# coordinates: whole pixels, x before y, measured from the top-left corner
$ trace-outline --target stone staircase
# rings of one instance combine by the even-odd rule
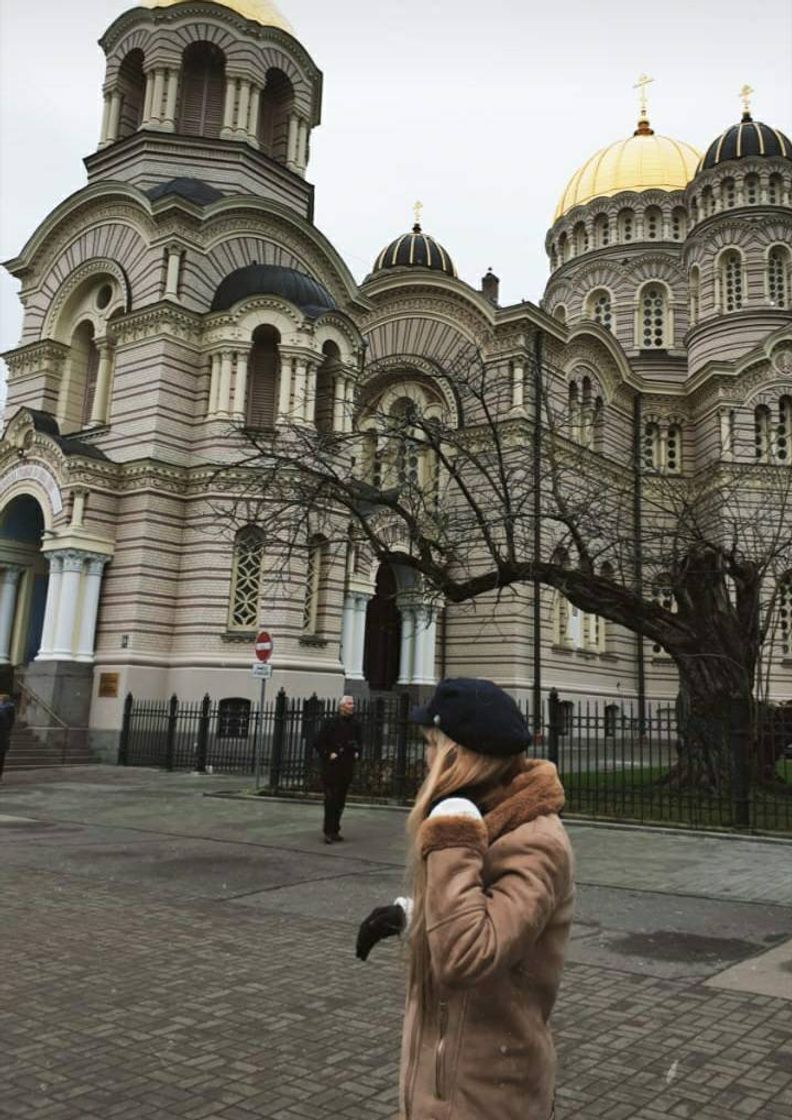
[[[10,743],[5,762],[5,771],[56,767],[66,765],[85,765],[94,761],[83,732],[66,728],[31,728],[22,720],[17,718],[10,739]]]

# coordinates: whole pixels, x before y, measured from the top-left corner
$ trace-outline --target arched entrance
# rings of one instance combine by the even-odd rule
[[[41,551],[45,523],[42,510],[36,499],[29,495],[21,495],[14,498],[0,514],[0,668],[6,676],[12,667],[27,664],[35,658],[41,645],[49,578],[47,562]]]
[[[397,604],[398,586],[394,570],[388,565],[382,564],[377,574],[374,597],[369,601],[366,614],[364,657],[364,677],[373,691],[390,691],[399,678],[401,635],[401,615]]]

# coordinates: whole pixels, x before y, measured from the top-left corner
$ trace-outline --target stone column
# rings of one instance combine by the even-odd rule
[[[315,362],[309,362],[306,366],[306,391],[305,400],[304,419],[307,424],[312,424],[315,422],[318,366]]]
[[[179,80],[179,69],[172,68],[166,71],[167,77],[164,118],[162,123],[164,131],[175,131],[176,105],[177,107]]]
[[[287,168],[293,171],[297,171],[297,148],[299,128],[299,120],[296,114],[292,114],[289,119],[288,135],[287,159],[286,164]]]
[[[342,375],[337,375],[334,380],[334,398],[333,421],[333,432],[343,432],[344,413],[345,409],[346,385],[346,378]]]
[[[213,418],[218,410],[218,404],[220,384],[220,377],[221,355],[217,353],[211,355],[210,362],[211,367],[210,378],[210,388],[207,418]]]
[[[355,394],[355,380],[351,377],[347,379],[346,388],[345,415],[344,414],[343,431],[346,433],[351,433],[353,429],[354,408]]]
[[[181,248],[177,246],[168,247],[167,254],[166,279],[165,292],[164,294],[166,298],[179,299],[179,291],[181,267],[183,252]]]
[[[54,644],[55,628],[60,604],[62,575],[63,553],[53,552],[44,554],[49,562],[50,569],[43,627],[40,648],[35,660],[52,660],[52,649]]]
[[[515,361],[513,366],[512,393],[513,398],[512,403],[513,409],[524,409],[524,387],[525,369],[522,361]]]
[[[104,95],[103,113],[100,132],[100,136],[99,149],[106,147],[108,143],[111,99],[111,93],[105,90]]]
[[[75,629],[84,562],[86,554],[78,550],[66,549],[61,554],[63,559],[61,583],[51,660],[74,660]]]
[[[415,639],[414,644],[415,652],[412,684],[435,684],[435,660],[436,626],[435,616],[431,608],[422,606],[415,610]]]
[[[304,119],[300,119],[298,123],[298,128],[297,147],[295,163],[298,174],[304,175],[307,166],[308,156],[308,124]]]
[[[248,137],[248,127],[250,104],[251,88],[251,84],[249,80],[240,80],[240,90],[237,110],[236,129],[236,139],[245,141]]]
[[[164,116],[164,108],[163,104],[166,72],[162,68],[157,68],[154,72],[154,78],[151,114],[151,124],[161,129]]]
[[[85,554],[87,562],[83,578],[83,591],[76,658],[80,662],[93,662],[96,627],[103,569],[108,557],[92,554]]]
[[[400,608],[401,620],[401,635],[399,673],[397,683],[401,685],[410,685],[413,680],[416,624],[415,608],[408,606]]]
[[[231,387],[232,359],[232,352],[226,351],[221,354],[220,378],[220,382],[217,406],[217,412],[222,415],[227,415],[230,411],[231,403],[230,399]]]
[[[355,611],[355,597],[353,593],[347,593],[344,599],[340,646],[340,659],[345,671],[345,675],[349,675],[347,671],[352,662],[353,644],[353,635]]]
[[[247,126],[248,138],[248,142],[257,147],[259,146],[258,137],[260,106],[260,101],[262,90],[258,85],[252,84],[251,91],[250,105]]]
[[[99,353],[99,363],[90,419],[90,426],[106,424],[108,419],[108,410],[113,364],[113,352],[114,346],[111,341],[105,339],[97,342]]]
[[[292,417],[294,421],[300,423],[304,421],[306,408],[307,382],[307,362],[302,358],[297,358],[295,364],[295,373],[293,391],[293,398]]]
[[[107,140],[108,144],[115,142],[118,137],[120,123],[121,97],[120,91],[116,90],[111,94],[110,101],[110,105]]]
[[[244,422],[246,417],[246,405],[249,364],[249,355],[243,351],[237,351],[236,358],[236,373],[234,390],[233,413],[234,419],[240,422]]]
[[[234,115],[236,99],[236,79],[227,75],[226,80],[226,93],[223,126],[221,130],[221,139],[234,139]]]
[[[281,362],[279,381],[279,390],[277,412],[277,421],[281,422],[289,418],[290,411],[291,389],[292,380],[291,373],[291,359],[284,357]]]
[[[144,105],[141,124],[144,128],[149,127],[151,119],[153,103],[154,77],[154,71],[148,71],[146,74],[146,86],[144,100]]]
[[[16,610],[17,594],[20,577],[24,569],[17,565],[5,565],[4,569],[0,575],[0,664],[8,664],[10,660],[10,647]]]
[[[351,622],[351,636],[349,644],[350,652],[349,660],[345,662],[346,675],[349,679],[358,680],[364,680],[363,666],[365,641],[366,615],[367,607],[370,596],[358,593],[351,595],[354,601]]]

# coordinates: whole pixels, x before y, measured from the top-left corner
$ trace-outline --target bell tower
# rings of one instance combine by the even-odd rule
[[[118,17],[99,42],[107,58],[102,125],[97,152],[86,159],[89,181],[110,179],[130,182],[147,191],[174,180],[196,182],[222,195],[243,193],[263,196],[288,205],[311,218],[314,191],[305,181],[312,129],[320,123],[322,75],[271,0],[148,0]]]

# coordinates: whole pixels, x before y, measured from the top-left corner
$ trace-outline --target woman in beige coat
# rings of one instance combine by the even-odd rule
[[[409,947],[409,985],[402,1043],[399,1116],[404,1120],[553,1120],[556,1057],[549,1024],[560,981],[574,905],[573,855],[559,815],[565,797],[553,764],[524,758],[530,735],[517,706],[507,694],[488,681],[461,679],[442,681],[428,705],[412,714],[426,731],[428,772],[408,821],[410,897],[373,911],[359,929],[358,954],[364,960],[378,939],[406,930]]]

